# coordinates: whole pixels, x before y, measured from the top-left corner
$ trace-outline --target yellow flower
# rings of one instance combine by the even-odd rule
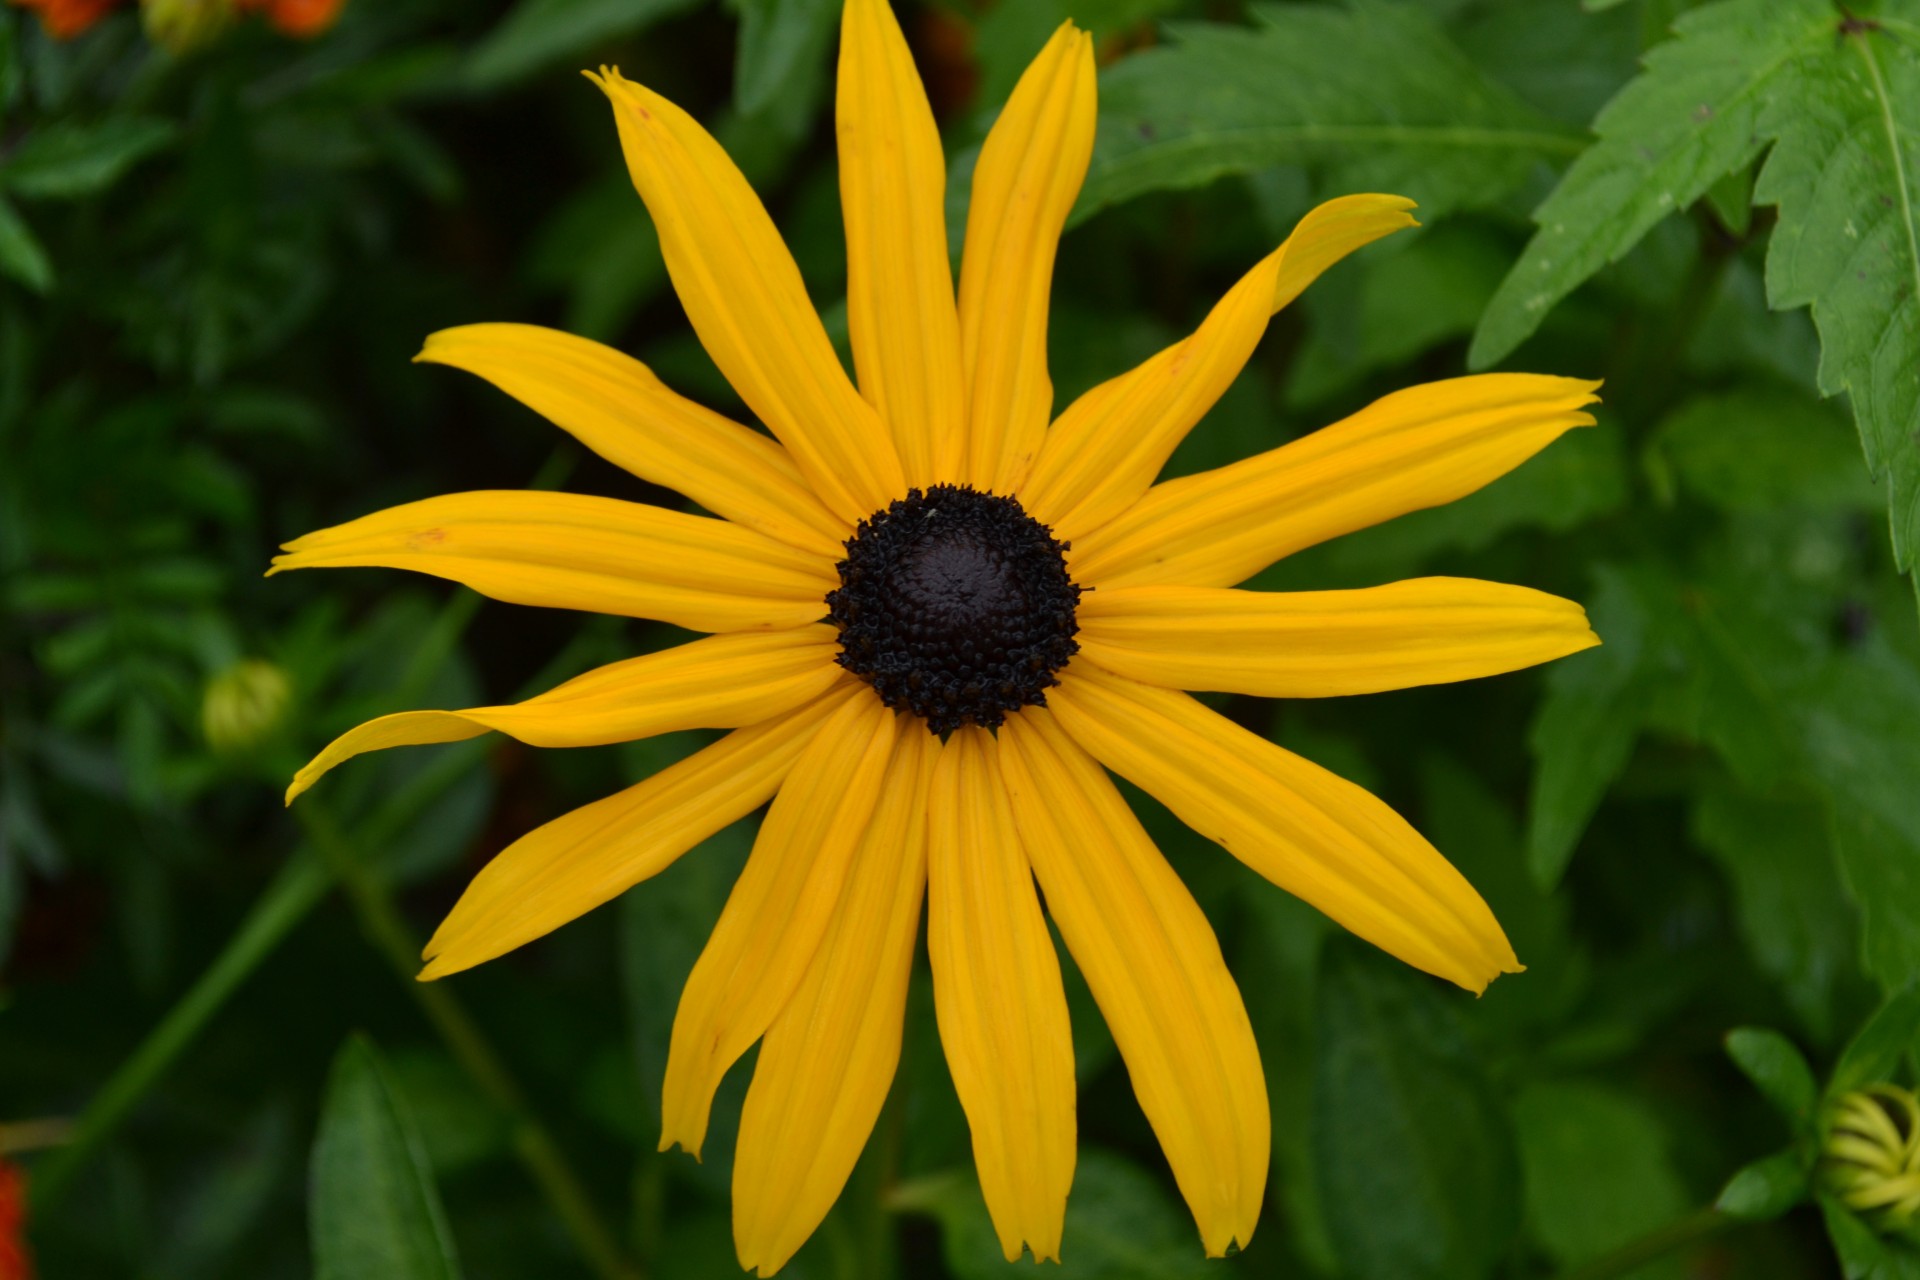
[[[686,112],[611,70],[594,77],[612,103],[628,164],[695,332],[771,439],[676,396],[640,363],[593,342],[529,326],[490,323],[433,334],[419,358],[478,373],[640,478],[681,491],[714,517],[567,493],[485,492],[418,501],[293,541],[276,567],[379,565],[436,573],[501,600],[662,620],[712,636],[599,669],[520,705],[391,715],[347,732],[297,775],[288,798],[361,751],[504,732],[541,747],[605,744],[698,726],[735,731],[679,764],[520,838],[480,873],[426,948],[425,979],[456,973],[537,938],[657,873],[699,841],[771,799],[754,851],[681,997],[666,1074],[662,1146],[701,1150],[714,1091],[729,1065],[761,1041],[734,1162],[735,1236],[742,1266],[770,1275],[805,1241],[836,1199],[873,1125],[895,1070],[923,892],[939,1032],[970,1125],[981,1185],[1006,1257],[1056,1258],[1075,1159],[1075,1096],[1066,998],[1035,883],[1101,1007],[1210,1255],[1250,1241],[1266,1181],[1270,1125],[1264,1079],[1248,1018],[1208,923],[1107,776],[1121,774],[1265,876],[1394,955],[1475,992],[1519,963],[1475,890],[1396,813],[1361,789],[1240,727],[1179,690],[1301,697],[1383,690],[1510,671],[1597,644],[1578,605],[1520,587],[1438,577],[1352,591],[1265,595],[1231,588],[1293,550],[1479,489],[1588,417],[1594,382],[1510,373],[1461,378],[1399,392],[1318,433],[1227,468],[1155,485],[1159,468],[1243,367],[1271,316],[1341,256],[1411,223],[1405,199],[1361,194],[1323,204],[1229,292],[1192,336],[1081,397],[1054,420],[1044,349],[1055,247],[1090,160],[1096,84],[1089,37],[1065,24],[1026,71],[979,154],[957,291],[943,221],[945,164],[926,96],[886,0],[847,0],[837,110],[856,385],[846,377],[775,226],[737,168]]]

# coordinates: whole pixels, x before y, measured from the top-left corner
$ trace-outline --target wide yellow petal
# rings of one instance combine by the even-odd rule
[[[703,632],[797,627],[824,617],[826,593],[839,584],[833,561],[728,522],[635,503],[580,494],[534,491],[483,491],[439,496],[385,510],[290,541],[269,572],[314,567],[374,566],[414,570],[459,582],[491,598],[514,603],[654,619]]]
[[[1078,608],[1078,641],[1086,658],[1111,672],[1152,685],[1186,690],[1235,692],[1267,697],[1320,697],[1375,692],[1489,676],[1545,662],[1600,644],[1579,604],[1529,588],[1467,579],[1433,577],[1356,590],[1268,593],[1223,588],[1170,586],[1109,587],[1085,594]]]
[[[1582,407],[1594,401],[1597,382],[1529,374],[1485,374],[1425,384],[1388,395],[1343,421],[1264,454],[1216,470],[1160,483],[1124,513],[1076,541],[1068,559],[1077,581],[1101,587],[1166,583],[1230,587],[1296,550],[1409,512],[1459,499],[1513,469],[1571,427],[1594,423]]]
[[[1058,959],[1037,899],[1031,869],[1016,830],[997,759],[998,743],[986,731],[970,726],[954,732],[936,763],[929,800],[929,952],[940,1036],[958,1094],[968,1119],[978,1176],[1004,1255],[1011,1262],[1028,1246],[1037,1260],[1058,1259],[1065,1207],[1075,1165],[1075,1085],[1070,1027]]]
[[[945,222],[945,163],[937,127],[913,59],[887,0],[849,0],[844,9],[838,77],[837,120],[841,192],[848,256],[848,324],[860,390],[891,429],[909,485],[924,487],[941,478],[934,464],[939,441],[957,450],[965,423],[958,326]]]
[[[612,102],[630,174],[657,227],[667,268],[691,322],[707,351],[746,404],[789,450],[800,471],[827,507],[849,522],[865,518],[905,492],[898,454],[880,419],[850,382],[806,292],[799,270],[755,192],[718,143],[682,109],[612,69],[593,77]]]
[[[459,368],[479,376],[555,423],[602,457],[645,480],[678,491],[720,516],[803,549],[836,558],[851,527],[816,499],[786,450],[777,442],[670,391],[642,362],[602,344],[557,330],[522,324],[493,323],[462,326],[432,334],[415,360]]]
[[[917,801],[911,789],[882,782],[898,781],[905,757],[896,751],[896,716],[869,694],[852,698],[828,719],[802,752],[764,820],[751,855],[683,991],[672,1033],[663,1092],[662,1151],[678,1144],[697,1157],[704,1142],[713,1095],[728,1068],[766,1031],[801,981],[836,911],[848,868],[871,823],[904,835],[906,815]]]
[[[999,734],[1000,760],[1020,836],[1056,924],[1109,1024],[1141,1105],[1168,1159],[1211,1257],[1248,1244],[1258,1218],[1267,1177],[1271,1131],[1264,1077],[1249,1018],[1209,923],[1105,773],[1044,710],[1033,708],[1009,719]]]
[[[820,696],[839,679],[836,630],[824,624],[789,630],[712,636],[666,650],[602,666],[523,703],[452,711],[407,711],[370,720],[340,736],[297,773],[286,795],[288,804],[333,767],[364,752],[400,746],[455,742],[496,730],[539,747],[577,747],[630,741],[680,729],[741,727],[779,716]]]
[[[1352,931],[1408,963],[1477,993],[1500,973],[1520,971],[1510,945],[1488,907],[1465,879],[1393,810],[1364,790],[1273,744],[1178,692],[1144,686],[1080,660],[1067,668],[1047,701],[1064,728],[1095,758],[1157,798],[1193,829],[1221,844],[1247,865]]]
[[[1044,439],[1053,396],[1046,360],[1049,301],[1057,244],[1088,167],[1095,129],[1096,89],[1091,36],[1064,23],[1022,76],[983,145],[973,175],[958,301],[963,369],[968,388],[967,450],[952,460],[961,469],[941,475],[1002,494],[1017,491]]]
[[[1175,448],[1236,379],[1265,330],[1268,319],[1336,261],[1364,245],[1415,223],[1408,212],[1413,202],[1393,195],[1354,195],[1323,203],[1305,216],[1282,245],[1239,281],[1192,336],[1167,348],[1129,372],[1091,389],[1067,408],[1048,433],[1020,496],[1026,509],[1064,540],[1074,540],[1120,513],[1146,492]]]
[[[425,948],[422,980],[437,979],[481,964],[558,928],[667,868],[684,852],[760,806],[774,793],[820,725],[847,700],[865,692],[857,681],[847,676],[825,696],[782,716],[740,729],[633,786],[547,823],[510,844],[478,873]]]
[[[849,869],[841,898],[802,982],[766,1032],[743,1109],[732,1179],[735,1242],[741,1267],[767,1277],[779,1270],[814,1231],[838,1197],[883,1107],[899,1058],[908,988],[926,878],[926,791],[939,740],[916,724],[904,724],[885,786],[907,803],[880,807]]]

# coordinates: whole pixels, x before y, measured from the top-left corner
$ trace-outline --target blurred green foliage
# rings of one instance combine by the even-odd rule
[[[1424,572],[1524,582],[1585,601],[1606,644],[1535,674],[1357,699],[1231,709],[1406,811],[1485,893],[1529,967],[1475,1001],[1376,955],[1132,796],[1219,931],[1259,1034],[1273,1094],[1275,1175],[1261,1232],[1238,1259],[1207,1264],[1086,989],[1070,971],[1083,1143],[1062,1276],[1288,1275],[1376,1280],[1514,1280],[1555,1275],[1920,1277],[1920,1247],[1855,1216],[1826,1190],[1819,1153],[1832,1100],[1875,1080],[1912,1083],[1920,974],[1920,639],[1906,567],[1920,543],[1920,2],[1416,0],[1242,4],[1229,0],[933,0],[901,9],[952,156],[956,220],[976,145],[1027,57],[1069,15],[1099,37],[1103,112],[1093,168],[1057,267],[1051,357],[1059,404],[1176,338],[1318,198],[1364,189],[1415,197],[1425,224],[1339,267],[1279,318],[1251,368],[1173,460],[1176,472],[1216,466],[1330,422],[1387,390],[1487,363],[1607,379],[1600,421],[1472,498],[1299,554],[1254,586],[1359,586]],[[305,755],[356,721],[393,709],[494,702],[669,638],[666,628],[509,608],[379,571],[260,578],[276,542],[395,502],[463,489],[540,485],[672,503],[482,386],[407,361],[433,329],[489,319],[552,323],[617,343],[696,399],[742,413],[685,324],[586,66],[614,62],[706,120],[767,199],[835,336],[844,341],[844,273],[830,99],[838,6],[830,0],[352,0],[338,28],[306,44],[248,25],[181,56],[152,49],[128,10],[64,45],[0,9],[0,1155],[40,1118],[83,1118],[64,1146],[27,1153],[41,1271],[67,1277],[730,1275],[729,1158],[747,1067],[724,1086],[706,1163],[653,1152],[672,1005],[751,841],[752,822],[724,832],[616,905],[422,997],[394,972],[478,866],[515,835],[684,755],[697,735],[570,753],[484,742],[368,757],[327,780],[320,826],[288,819],[278,792]],[[895,1097],[841,1204],[787,1275],[1000,1276],[920,962]]]

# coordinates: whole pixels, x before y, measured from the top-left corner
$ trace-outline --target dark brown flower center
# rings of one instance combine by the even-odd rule
[[[1068,576],[1062,544],[1013,499],[950,484],[911,492],[860,524],[838,566],[842,586],[826,595],[831,620],[841,629],[840,665],[870,682],[888,707],[912,711],[942,736],[967,723],[992,728],[1021,706],[1045,704],[1045,690],[1058,683],[1055,673],[1077,652],[1075,610],[1081,589]]]

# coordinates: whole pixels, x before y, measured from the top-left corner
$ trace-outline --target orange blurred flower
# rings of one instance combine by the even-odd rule
[[[121,0],[10,0],[14,5],[37,11],[44,30],[56,39],[70,39],[86,30],[119,4]],[[0,1280],[7,1280],[13,1273],[0,1269]],[[0,1254],[0,1268],[4,1268],[6,1258]]]
[[[344,0],[242,0],[242,10],[264,12],[270,22],[282,33],[299,38],[310,38],[323,33],[332,26],[344,4]]]
[[[17,1167],[0,1159],[0,1280],[31,1280],[33,1272],[24,1237],[24,1225],[26,1214],[25,1177]]]

